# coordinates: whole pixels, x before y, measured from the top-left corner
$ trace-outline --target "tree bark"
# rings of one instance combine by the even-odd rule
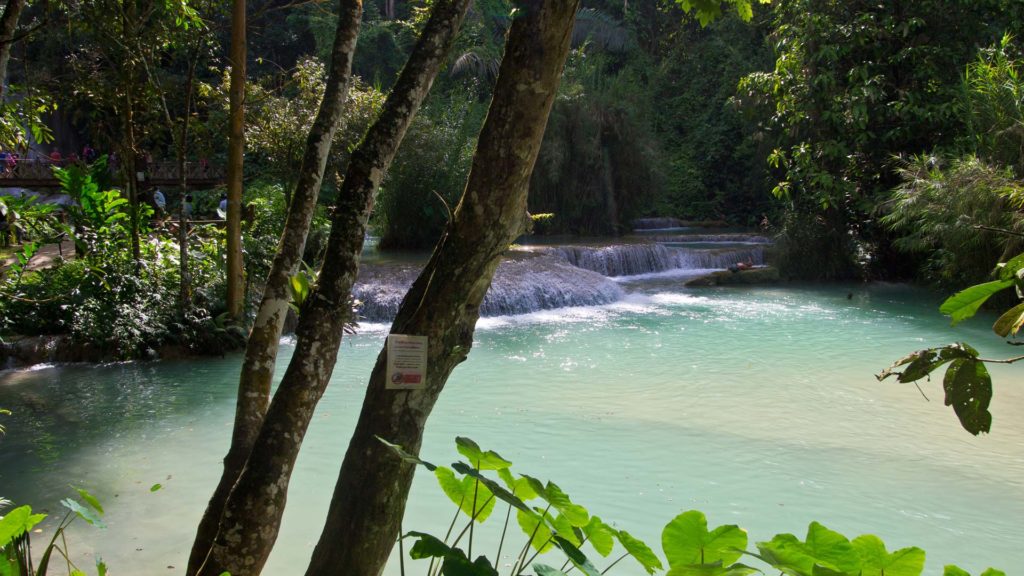
[[[227,306],[229,315],[236,322],[241,321],[244,313],[244,279],[241,238],[241,213],[243,188],[244,120],[244,103],[246,76],[247,43],[246,36],[246,0],[232,0],[231,46],[230,115],[227,178],[227,211],[226,218],[227,240]]]
[[[324,528],[306,575],[378,576],[383,570],[398,533],[415,467],[396,458],[374,437],[379,436],[418,453],[425,423],[453,368],[468,356],[480,305],[503,253],[525,227],[528,185],[569,46],[578,0],[528,0],[518,4],[519,10],[511,26],[493,100],[481,134],[465,193],[447,230],[428,263],[404,299],[390,332],[428,336],[428,374],[424,388],[405,392],[385,389],[386,351],[381,352],[371,376],[362,410],[339,476]]]
[[[280,338],[290,299],[288,289],[289,279],[295,272],[301,260],[332,143],[339,126],[351,78],[351,69],[362,13],[362,0],[339,0],[339,16],[324,96],[308,137],[296,187],[289,204],[289,210],[277,252],[266,282],[262,299],[249,338],[239,380],[239,389],[231,445],[224,461],[224,471],[198,527],[186,574],[196,574],[207,557],[217,534],[225,503],[242,470],[257,436],[269,403],[271,381],[273,377]],[[231,570],[238,576],[249,572]]]
[[[14,41],[14,36],[21,13],[26,4],[26,0],[9,0],[0,19],[0,102],[3,101],[6,95],[6,83],[8,67]]]
[[[436,2],[422,34],[377,120],[352,155],[339,195],[327,255],[318,284],[301,312],[295,352],[263,423],[262,428],[243,471],[225,505],[218,535],[201,574],[220,574],[224,569],[234,574],[257,573],[269,555],[285,505],[290,474],[314,410],[329,381],[336,360],[345,322],[350,318],[350,294],[373,200],[373,195],[447,55],[464,18],[470,0],[445,0]]]

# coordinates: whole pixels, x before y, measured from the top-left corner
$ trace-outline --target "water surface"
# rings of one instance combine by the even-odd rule
[[[619,279],[629,295],[617,304],[481,320],[470,360],[457,368],[428,425],[423,457],[438,463],[454,462],[453,437],[464,434],[513,461],[518,471],[553,480],[594,513],[660,548],[660,528],[678,512],[698,507],[716,524],[736,523],[748,529],[754,542],[784,531],[802,536],[812,519],[851,536],[878,533],[892,549],[916,544],[928,552],[927,575],[940,575],[944,564],[957,563],[975,573],[992,564],[1014,575],[1024,567],[1024,417],[1024,380],[1013,367],[993,366],[996,386],[993,433],[976,439],[961,430],[936,381],[923,385],[929,403],[910,385],[877,382],[873,375],[907,351],[967,339],[992,358],[1014,352],[989,334],[985,319],[953,329],[935,312],[936,296],[897,285],[683,290],[677,273]],[[120,574],[170,574],[183,568],[193,531],[218,474],[230,433],[239,356],[227,358],[85,367],[69,366],[0,373],[0,405],[16,411],[0,444],[0,495],[56,513],[71,484],[94,490],[107,507],[107,530],[77,529],[72,547],[79,559],[97,552]],[[266,574],[301,574],[318,536],[367,376],[384,338],[382,326],[366,326],[361,335],[346,339],[333,381],[317,412],[295,471],[282,533]],[[452,510],[430,476],[418,474],[404,527],[444,534]],[[610,573],[640,576],[640,568],[626,560]],[[399,574],[394,561],[387,574]]]

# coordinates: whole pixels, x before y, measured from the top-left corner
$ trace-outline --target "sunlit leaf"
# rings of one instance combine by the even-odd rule
[[[999,280],[972,286],[948,298],[940,307],[940,312],[951,317],[953,325],[973,316],[984,302],[995,293],[1014,285],[1013,280]]]
[[[7,513],[0,521],[0,549],[7,545],[15,538],[29,531],[37,524],[45,518],[46,514],[40,514],[32,515],[30,506],[26,505],[14,509]]]
[[[98,499],[86,490],[81,488],[73,487],[81,497],[101,515],[104,514],[104,510],[101,504]]]
[[[650,547],[624,530],[619,530],[616,535],[620,543],[623,547],[644,569],[648,574],[652,574],[657,570],[664,569],[660,560]]]
[[[680,514],[665,526],[662,535],[662,546],[670,566],[685,565],[712,564],[719,561],[724,565],[731,564],[740,558],[747,545],[747,533],[736,525],[722,525],[709,532],[704,514],[699,511],[694,510]]]
[[[84,506],[75,500],[69,498],[61,501],[61,504],[73,512],[79,517],[88,523],[101,528],[105,528],[105,525],[97,513],[91,509]]]
[[[530,545],[536,550],[543,553],[551,549],[552,545],[550,541],[553,535],[543,520],[540,514],[535,512],[527,513],[521,510],[517,510],[517,522],[523,532],[530,541]]]
[[[503,458],[495,452],[489,450],[484,451],[471,439],[464,437],[457,437],[456,442],[457,448],[460,454],[467,458],[471,465],[480,470],[495,470],[506,469],[510,467],[512,463]]]
[[[993,331],[1001,337],[1006,337],[1011,334],[1015,336],[1024,324],[1024,301],[1004,313],[997,319],[993,326]]]
[[[861,576],[918,576],[923,572],[925,560],[925,551],[915,547],[901,549],[889,554],[883,541],[875,535],[863,535],[856,538],[851,542],[860,556],[862,561]]]
[[[733,564],[729,566],[725,566],[719,561],[711,564],[685,565],[678,565],[674,566],[667,572],[666,576],[748,576],[762,571],[744,564]]]
[[[597,553],[603,557],[607,557],[613,549],[614,545],[615,530],[606,524],[597,516],[591,516],[590,520],[587,525],[583,528],[583,532],[587,536],[587,540]]]

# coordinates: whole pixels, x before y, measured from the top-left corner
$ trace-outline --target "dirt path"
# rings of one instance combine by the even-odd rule
[[[52,267],[55,261],[61,258],[68,260],[74,259],[75,253],[74,242],[70,239],[64,239],[62,243],[55,243],[42,245],[31,260],[27,268],[29,271],[42,269]],[[16,255],[5,256],[0,264],[0,271],[6,270],[16,259]],[[20,250],[20,247],[15,247],[16,250]]]

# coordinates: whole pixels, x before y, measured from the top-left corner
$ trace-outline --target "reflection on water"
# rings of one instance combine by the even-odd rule
[[[813,518],[851,536],[874,531],[893,549],[916,544],[929,552],[927,575],[940,575],[943,564],[958,563],[976,573],[991,563],[1011,572],[1024,565],[1019,522],[1024,513],[1024,388],[1013,367],[995,366],[994,434],[977,439],[960,430],[936,380],[923,386],[929,403],[911,386],[875,382],[873,374],[907,351],[960,339],[979,343],[986,357],[1008,355],[988,334],[985,320],[952,331],[935,312],[936,297],[899,286],[680,290],[681,280],[670,276],[622,283],[630,294],[616,304],[482,319],[471,358],[455,372],[429,424],[423,456],[439,464],[454,461],[453,436],[467,435],[515,462],[515,470],[554,480],[594,512],[659,547],[661,527],[679,511],[700,507],[713,523],[739,523],[758,541],[783,530],[801,535]],[[193,361],[50,368],[0,374],[0,405],[16,411],[0,444],[0,495],[54,512],[73,484],[95,490],[108,509],[108,530],[76,530],[75,552],[100,555],[121,574],[167,574],[184,565],[192,533],[216,477],[230,432],[239,357]],[[300,573],[317,538],[365,382],[384,335],[383,325],[367,325],[360,336],[346,340],[333,382],[319,408],[297,466],[281,537],[266,574]],[[416,483],[404,528],[444,532],[452,511],[429,476],[420,475]],[[613,573],[639,576],[638,567],[623,562]],[[159,481],[165,488],[152,494],[148,488]]]

